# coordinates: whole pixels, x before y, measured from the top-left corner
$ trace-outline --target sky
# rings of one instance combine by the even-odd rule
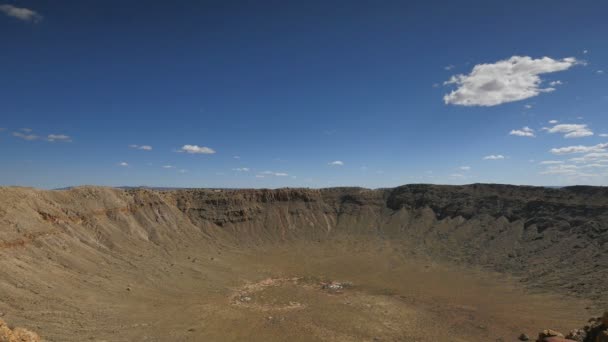
[[[52,188],[80,185],[256,188],[358,186],[377,188],[413,183],[467,184],[472,183],[500,183],[557,186],[578,184],[605,185],[608,181],[608,26],[606,1],[325,1],[56,1],[0,0],[0,184]]]

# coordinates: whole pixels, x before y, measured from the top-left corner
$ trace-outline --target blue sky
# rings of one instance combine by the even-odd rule
[[[407,3],[403,1],[178,1],[173,3],[150,1],[22,1],[0,2],[0,159],[0,184],[52,188],[82,184],[196,187],[322,187],[348,185],[382,187],[411,183],[460,184],[482,182],[542,185],[590,184],[605,186],[608,176],[608,120],[608,44],[607,2],[597,1],[518,1],[502,3],[491,1],[459,1]]]

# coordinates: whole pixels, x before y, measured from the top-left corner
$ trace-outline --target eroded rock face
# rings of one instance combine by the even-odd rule
[[[0,342],[40,342],[41,338],[35,333],[23,328],[19,327],[12,329],[8,326],[4,320],[0,319]]]

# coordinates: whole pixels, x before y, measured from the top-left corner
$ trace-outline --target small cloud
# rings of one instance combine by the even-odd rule
[[[604,70],[597,70],[596,73],[599,74],[604,74]]]
[[[163,165],[162,168],[169,169],[176,168],[172,165]]]
[[[177,171],[180,173],[185,173],[189,171],[185,169],[181,169]]]
[[[468,75],[461,74],[452,76],[444,85],[454,85],[458,88],[443,97],[445,104],[468,106],[495,106],[500,104],[522,100],[542,94],[552,92],[556,89],[552,87],[541,88],[542,80],[539,75],[567,70],[574,66],[581,63],[574,57],[559,59],[554,59],[547,57],[536,59],[526,56],[514,56],[506,60],[501,60],[494,63],[476,65]]]
[[[288,174],[284,172],[283,172],[264,171],[255,176],[263,176],[257,178],[262,178],[265,176],[270,176],[283,177],[288,176]]]
[[[588,54],[589,51],[587,50],[583,50],[582,53],[584,54]]]
[[[558,80],[554,81],[549,82],[549,85],[553,87],[558,85],[562,85],[563,84],[562,81]]]
[[[448,65],[444,67],[444,70],[449,71],[455,68],[455,66],[453,65]]]
[[[241,157],[237,155],[233,156],[234,159],[240,159]]]
[[[117,165],[124,167],[128,167],[130,165],[126,162],[121,162]]]
[[[549,128],[542,128],[549,133],[563,133],[565,138],[579,138],[583,137],[592,136],[593,132],[588,128],[586,124],[559,124]]]
[[[13,136],[20,138],[24,140],[31,141],[39,139],[40,137],[34,134],[26,134],[19,132],[13,132]]]
[[[565,162],[561,161],[551,160],[547,160],[545,161],[541,161],[540,164],[543,165],[547,165],[562,164]]]
[[[69,136],[62,134],[51,134],[47,136],[47,141],[52,142],[58,141],[61,142],[72,142],[71,138]]]
[[[529,104],[528,104],[524,105],[525,110],[526,109],[530,109],[533,108],[533,105]]]
[[[549,120],[548,123],[552,124],[556,124],[560,121],[556,120]]]
[[[470,166],[460,166],[459,169],[464,171],[468,171],[472,169],[471,168]]]
[[[513,130],[508,134],[512,135],[524,137],[535,137],[534,130],[526,126],[521,129],[517,130]]]
[[[22,8],[18,7],[8,4],[2,4],[0,7],[0,11],[6,15],[26,22],[39,22],[43,18],[41,15],[34,11],[26,8]]]
[[[197,145],[185,145],[177,152],[183,152],[191,154],[212,154],[216,153],[214,150],[208,147],[203,146],[201,147]]]
[[[139,145],[133,144],[128,146],[131,148],[136,149],[142,150],[149,151],[153,150],[151,149],[153,148],[149,145]]]
[[[333,166],[343,166],[344,164],[344,162],[339,160],[335,160],[337,161],[333,161],[329,163],[328,164],[328,165]]]
[[[598,135],[601,137],[608,137],[608,134],[606,133],[602,133]]]
[[[505,159],[505,156],[499,154],[497,155],[489,155],[482,158],[485,160],[498,160]]]
[[[250,170],[249,168],[245,167],[243,168],[235,168],[231,169],[234,171],[241,172],[249,172]]]

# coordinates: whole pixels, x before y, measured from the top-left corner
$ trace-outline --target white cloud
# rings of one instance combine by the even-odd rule
[[[554,81],[549,82],[549,85],[552,87],[559,85],[562,85],[563,83],[562,81],[558,80]]]
[[[460,166],[459,169],[464,171],[468,171],[472,169],[471,168],[470,166]]]
[[[31,141],[39,139],[40,137],[34,134],[26,134],[19,132],[13,132],[13,136],[29,141]]]
[[[588,54],[589,51],[587,50],[583,50],[583,54]]]
[[[604,71],[602,70],[597,70],[596,73],[599,74],[604,74]]]
[[[559,148],[554,148],[549,151],[553,154],[560,155],[567,154],[582,153],[601,152],[605,152],[607,147],[608,147],[608,143],[596,144],[598,145],[588,146],[580,145],[563,147]]]
[[[5,15],[16,18],[23,21],[30,22],[37,22],[42,20],[42,16],[36,12],[32,10],[25,8],[21,8],[8,4],[2,4],[0,7],[0,12],[3,12]]]
[[[152,150],[152,147],[149,145],[139,145],[133,144],[128,146],[130,147],[130,148],[142,150],[148,151]]]
[[[560,121],[556,120],[549,120],[548,123],[552,124],[556,124]]]
[[[124,167],[128,167],[130,165],[126,162],[121,162],[117,165]]]
[[[513,130],[508,134],[512,135],[524,137],[535,137],[534,130],[526,126],[519,130]]]
[[[453,65],[448,65],[444,67],[444,70],[448,71],[453,69],[455,66]]]
[[[50,142],[60,141],[61,142],[70,142],[72,141],[70,137],[66,135],[62,134],[51,134],[47,136],[47,140]]]
[[[201,147],[197,145],[185,145],[177,152],[183,152],[191,154],[212,154],[216,153],[214,150],[208,147],[204,147],[204,146]]]
[[[234,159],[240,159],[241,157],[237,155],[233,156]]]
[[[545,161],[541,161],[540,164],[543,165],[548,165],[561,164],[565,163],[563,161],[549,160]]]
[[[600,162],[608,162],[608,153],[606,152],[590,152],[592,153],[588,153],[581,157],[571,158],[570,161],[577,163],[587,163],[591,162],[595,163]]]
[[[524,108],[529,109],[533,108],[534,107],[530,104],[526,104],[525,106],[524,104]]]
[[[172,165],[163,165],[162,167],[166,169],[171,169],[175,167]]]
[[[235,168],[231,169],[234,171],[241,172],[249,172],[250,170],[251,169],[245,167],[243,168]]]
[[[328,164],[328,165],[333,166],[343,166],[344,164],[345,163],[339,160],[335,160],[337,161],[333,161],[329,163]]]
[[[265,176],[272,176],[283,177],[288,176],[288,173],[282,172],[264,171],[255,176],[263,176],[257,178],[262,178]]]
[[[500,155],[489,155],[482,158],[485,160],[498,160],[505,159],[505,156],[498,154]]]
[[[542,128],[549,133],[565,133],[564,136],[566,138],[577,138],[591,136],[593,135],[593,132],[588,128],[586,124],[559,124],[549,128]]]
[[[536,59],[526,56],[514,56],[509,59],[490,64],[477,64],[468,75],[461,74],[453,76],[443,84],[447,85],[454,84],[459,88],[444,96],[444,102],[448,104],[468,106],[494,106],[499,104],[521,100],[536,96],[542,93],[553,92],[555,88],[541,88],[542,79],[538,75],[566,70],[577,64],[576,58],[571,57],[557,60],[547,57]]]

